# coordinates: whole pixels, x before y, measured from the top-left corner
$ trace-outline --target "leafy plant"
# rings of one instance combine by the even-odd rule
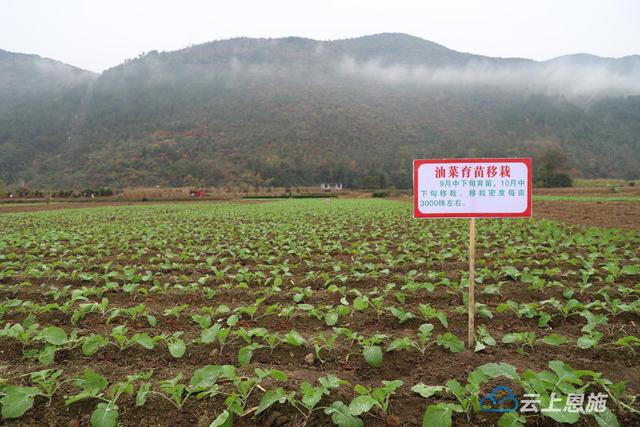
[[[477,352],[484,350],[488,346],[496,346],[496,341],[490,334],[487,329],[486,325],[480,325],[476,328],[475,339],[475,346],[474,351]]]
[[[436,336],[436,344],[448,350],[453,353],[458,353],[464,351],[464,342],[460,340],[457,336],[450,332],[446,332],[446,333]]]
[[[403,385],[403,381],[398,380],[390,381],[382,381],[383,387],[368,388],[359,384],[355,386],[355,392],[359,395],[353,399],[349,405],[349,411],[351,415],[358,416],[370,411],[374,407],[379,407],[383,413],[388,414],[389,400],[396,390]]]
[[[503,335],[502,342],[506,344],[518,344],[521,346],[516,350],[520,353],[525,353],[525,347],[533,348],[535,343],[536,335],[534,332],[514,332]]]
[[[418,309],[420,317],[426,321],[428,321],[432,319],[437,318],[444,327],[448,329],[448,319],[446,313],[443,311],[434,309],[429,303],[425,303],[423,304],[419,304]]]

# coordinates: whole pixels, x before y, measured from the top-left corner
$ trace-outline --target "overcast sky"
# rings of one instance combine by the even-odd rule
[[[150,50],[173,50],[208,41],[240,36],[261,37],[301,36],[324,40],[353,37],[383,32],[403,32],[436,42],[457,50],[492,56],[515,56],[544,60],[565,54],[582,52],[615,57],[640,53],[640,0],[439,0],[392,0],[388,1],[366,0],[230,0],[226,1],[182,0],[178,1],[148,0],[0,0],[0,49],[41,55],[95,71],[101,71]]]

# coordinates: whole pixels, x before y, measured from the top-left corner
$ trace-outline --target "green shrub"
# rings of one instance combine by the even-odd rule
[[[372,193],[372,197],[377,198],[385,198],[389,196],[389,192],[387,191],[375,191]]]
[[[544,173],[541,173],[539,177],[539,182],[542,187],[553,188],[566,187],[570,187],[573,185],[573,181],[571,177],[564,173],[552,171],[544,171]]]
[[[95,194],[98,196],[111,196],[113,195],[113,191],[109,188],[108,187],[104,187],[97,190]]]

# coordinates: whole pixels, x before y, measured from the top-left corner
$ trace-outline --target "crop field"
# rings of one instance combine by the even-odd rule
[[[0,398],[2,422],[9,426],[346,426],[550,426],[562,423],[584,426],[640,426],[640,362],[640,234],[634,230],[579,227],[546,220],[478,220],[476,224],[476,324],[474,348],[467,350],[468,220],[413,220],[407,201],[337,199],[236,203],[161,204],[1,214],[0,219]],[[540,408],[566,407],[570,395],[582,394],[604,398],[607,406],[598,408],[585,398],[583,411],[487,412],[481,398],[497,385],[511,388],[517,397],[538,394]]]

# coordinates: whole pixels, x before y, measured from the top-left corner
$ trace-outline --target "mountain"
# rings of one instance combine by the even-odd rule
[[[273,39],[238,38],[207,43],[172,52],[149,52],[96,75],[51,60],[0,51],[0,82],[10,77],[12,84],[1,84],[0,90],[0,139],[0,178],[11,183],[21,179],[33,186],[85,188],[101,186],[164,185],[313,185],[325,181],[339,181],[350,187],[410,187],[412,158],[445,157],[533,156],[537,164],[558,154],[566,159],[563,168],[576,176],[638,178],[640,155],[640,55],[614,59],[583,54],[563,56],[549,61],[489,57],[461,52],[406,34],[387,33],[344,40],[320,41],[297,37]]]
[[[35,55],[31,55],[8,52],[0,49],[0,92],[0,106],[7,107],[29,98],[63,94],[67,91],[96,78],[96,74],[60,62]]]
[[[84,105],[88,89],[98,75],[57,61],[36,56],[9,52],[0,49],[0,179],[10,183],[20,178],[32,177],[34,169],[42,159],[57,157],[64,152],[64,144],[77,127],[77,119]],[[50,173],[45,174],[51,178]]]

